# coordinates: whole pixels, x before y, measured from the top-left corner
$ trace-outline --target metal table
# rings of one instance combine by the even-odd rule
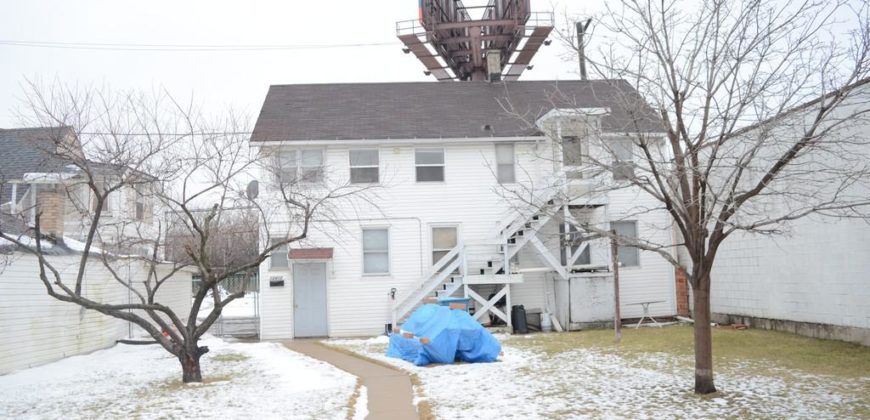
[[[632,303],[626,305],[641,305],[643,309],[643,314],[641,318],[635,327],[635,329],[638,329],[642,323],[644,319],[648,318],[657,326],[660,328],[663,326],[657,322],[649,313],[649,305],[656,303],[663,303],[667,301],[661,300],[656,301],[651,301]]]

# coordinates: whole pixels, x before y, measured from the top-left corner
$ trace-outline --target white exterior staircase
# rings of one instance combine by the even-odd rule
[[[522,282],[522,275],[512,272],[510,261],[525,246],[533,241],[541,242],[537,237],[539,232],[553,217],[551,210],[562,205],[550,196],[543,203],[524,214],[520,213],[500,224],[492,236],[492,240],[465,243],[461,242],[440,260],[418,281],[413,289],[394,302],[392,309],[393,325],[395,326],[428,298],[441,298],[452,297],[466,285],[473,284],[504,284]],[[466,287],[465,292],[470,292]]]

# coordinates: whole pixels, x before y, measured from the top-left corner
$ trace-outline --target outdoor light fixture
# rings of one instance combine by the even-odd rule
[[[403,53],[408,54],[412,51],[407,47],[402,49]]]
[[[425,70],[423,71],[424,75],[428,76],[431,75],[431,72],[427,70]]]
[[[552,41],[548,39],[543,42],[543,44],[546,46],[550,46],[552,42]]]

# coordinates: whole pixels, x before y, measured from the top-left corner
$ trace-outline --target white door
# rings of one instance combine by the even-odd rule
[[[294,329],[294,337],[298,338],[313,337],[327,337],[326,263],[293,263],[293,270]]]

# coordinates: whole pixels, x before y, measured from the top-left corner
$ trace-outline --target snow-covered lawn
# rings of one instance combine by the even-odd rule
[[[721,418],[729,417],[796,418],[860,418],[870,415],[870,377],[846,377],[808,373],[781,367],[767,360],[743,360],[718,366],[716,381],[721,392],[710,397],[697,397],[692,392],[692,359],[690,355],[660,352],[631,352],[584,345],[578,335],[562,335],[554,339],[558,344],[539,341],[543,334],[521,337],[499,336],[504,345],[504,356],[500,362],[489,364],[464,364],[421,367],[383,356],[387,341],[385,337],[362,340],[330,340],[329,344],[345,348],[416,374],[422,383],[424,393],[438,418],[595,418],[606,417],[629,418]],[[559,344],[561,340],[576,340]]]
[[[179,362],[157,345],[139,346],[121,345],[86,355],[72,357],[43,366],[24,370],[0,377],[0,418],[30,419],[155,418],[219,418],[342,419],[347,416],[347,402],[355,390],[356,378],[332,366],[291,351],[276,343],[230,343],[210,337],[200,342],[211,349],[203,358],[204,384],[183,385],[180,380]]]

